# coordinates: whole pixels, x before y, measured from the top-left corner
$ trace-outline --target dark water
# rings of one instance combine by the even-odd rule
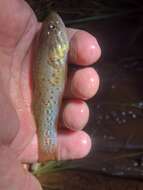
[[[88,23],[81,26],[81,28],[87,30],[97,37],[102,50],[102,58],[94,67],[99,74],[101,81],[99,92],[97,94],[89,103],[91,115],[86,131],[91,135],[93,144],[91,153],[88,157],[81,161],[73,163],[81,165],[79,167],[100,172],[106,174],[128,177],[142,178],[143,174],[143,99],[143,44],[142,46],[143,38],[143,17],[140,15],[130,15],[127,17],[121,17]]]
[[[51,189],[58,190],[74,190],[72,189],[79,190],[116,190],[142,190],[143,188],[143,184],[141,181],[135,180],[130,180],[113,177],[97,175],[96,176],[94,172],[69,171],[71,172],[67,171],[66,172],[62,173],[64,172],[53,174],[52,174],[49,176],[42,179],[40,180],[44,183],[46,183],[49,185],[45,185],[43,186],[44,190],[53,190]]]

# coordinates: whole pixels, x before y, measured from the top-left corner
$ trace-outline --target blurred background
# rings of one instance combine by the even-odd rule
[[[123,190],[139,190],[143,189],[143,105],[143,5],[141,1],[129,0],[120,0],[116,1],[110,0],[85,0],[81,1],[77,0],[64,1],[36,0],[26,0],[35,12],[39,21],[43,20],[51,9],[56,10],[62,17],[66,25],[71,27],[83,29],[91,33],[97,38],[102,50],[102,58],[92,66],[96,69],[100,76],[101,82],[100,88],[96,96],[88,102],[90,109],[90,119],[85,130],[90,134],[93,144],[90,154],[85,158],[81,160],[61,162],[49,162],[45,165],[39,167],[32,172],[38,177],[42,184],[44,189],[69,190],[73,189],[82,190],[86,189],[91,190],[101,189],[108,190],[116,189]],[[70,69],[72,69],[76,66],[72,65]]]

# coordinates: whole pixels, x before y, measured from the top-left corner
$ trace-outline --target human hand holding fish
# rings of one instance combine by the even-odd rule
[[[25,1],[21,0],[14,0],[10,7],[8,0],[2,0],[0,3],[0,56],[1,60],[0,71],[0,84],[1,88],[0,97],[0,103],[1,107],[0,112],[1,116],[0,139],[0,152],[1,156],[0,161],[0,168],[3,168],[7,176],[14,181],[12,185],[17,188],[22,189],[24,182],[26,183],[26,179],[29,178],[29,182],[31,185],[31,189],[38,189],[38,181],[29,173],[24,171],[20,164],[24,162],[29,163],[36,162],[38,159],[38,141],[35,123],[31,107],[32,101],[32,77],[31,68],[36,56],[35,53],[38,46],[37,33],[40,33],[41,29],[41,24],[38,23],[34,14]],[[85,125],[88,119],[89,113],[88,107],[85,101],[95,95],[99,84],[99,78],[95,70],[90,67],[84,67],[86,68],[79,69],[70,74],[66,85],[65,92],[62,104],[60,119],[61,127],[58,132],[58,144],[60,148],[57,151],[58,159],[72,159],[81,158],[88,154],[91,146],[91,141],[89,136],[81,130]],[[96,62],[100,55],[100,49],[96,39],[87,32],[73,29],[68,29],[70,45],[68,57],[68,63],[72,63],[84,66],[88,66]],[[0,187],[4,187],[6,190],[7,182],[3,176],[0,180]],[[12,175],[14,171],[16,175]]]

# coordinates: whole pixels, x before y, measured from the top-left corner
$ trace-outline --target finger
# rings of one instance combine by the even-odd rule
[[[58,140],[58,158],[59,160],[76,159],[82,158],[86,156],[89,152],[91,148],[91,140],[88,134],[83,131],[71,132],[67,130],[61,130],[59,131]],[[36,162],[38,159],[38,144],[37,135],[35,135],[35,136],[32,140],[32,141],[23,152],[19,157],[19,159],[23,162]]]
[[[68,34],[69,32],[70,43],[69,58],[69,62],[74,63],[80,65],[90,65],[96,62],[99,58],[101,54],[101,50],[95,37],[88,33],[88,32],[80,30],[70,29],[69,28]]]
[[[87,68],[80,69],[71,74],[69,78],[66,86],[65,97],[68,98],[77,98],[81,99],[86,100],[94,96],[96,93],[99,87],[99,78],[97,72],[91,67]]]
[[[61,117],[62,123],[63,126],[75,131],[83,129],[87,123],[89,118],[89,109],[86,103],[83,101],[75,99],[72,100],[66,101],[65,101],[62,109],[62,113]]]
[[[58,159],[60,160],[75,159],[79,159],[84,157],[89,153],[91,146],[91,140],[89,136],[83,131],[73,132],[69,132],[65,130],[66,131],[61,131],[59,135],[58,142],[59,142],[58,147]]]

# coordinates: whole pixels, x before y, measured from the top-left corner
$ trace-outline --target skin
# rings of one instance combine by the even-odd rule
[[[35,56],[34,53],[37,46],[38,36],[33,40],[37,33],[39,33],[41,26],[37,21],[33,12],[24,0],[13,0],[10,5],[9,0],[1,0],[0,3],[0,88],[1,86],[0,95],[0,156],[0,173],[2,174],[0,180],[0,189],[6,190],[13,189],[17,190],[21,189],[37,190],[41,189],[39,182],[27,171],[21,167],[21,162],[32,162],[37,161],[38,157],[37,144],[37,136],[35,130],[35,126],[31,109],[31,76],[30,69]],[[73,29],[68,29],[69,37],[71,43],[69,57],[68,61],[79,65],[88,66],[88,67],[72,72],[69,77],[65,95],[66,99],[63,103],[62,111],[60,116],[63,127],[59,132],[58,137],[58,142],[59,146],[58,155],[59,159],[72,159],[81,158],[85,156],[89,153],[91,145],[91,141],[89,136],[81,130],[85,125],[88,119],[89,113],[88,107],[84,101],[90,98],[96,94],[99,84],[99,78],[95,70],[90,67],[90,65],[97,61],[101,53],[99,46],[95,38],[86,32]]]

